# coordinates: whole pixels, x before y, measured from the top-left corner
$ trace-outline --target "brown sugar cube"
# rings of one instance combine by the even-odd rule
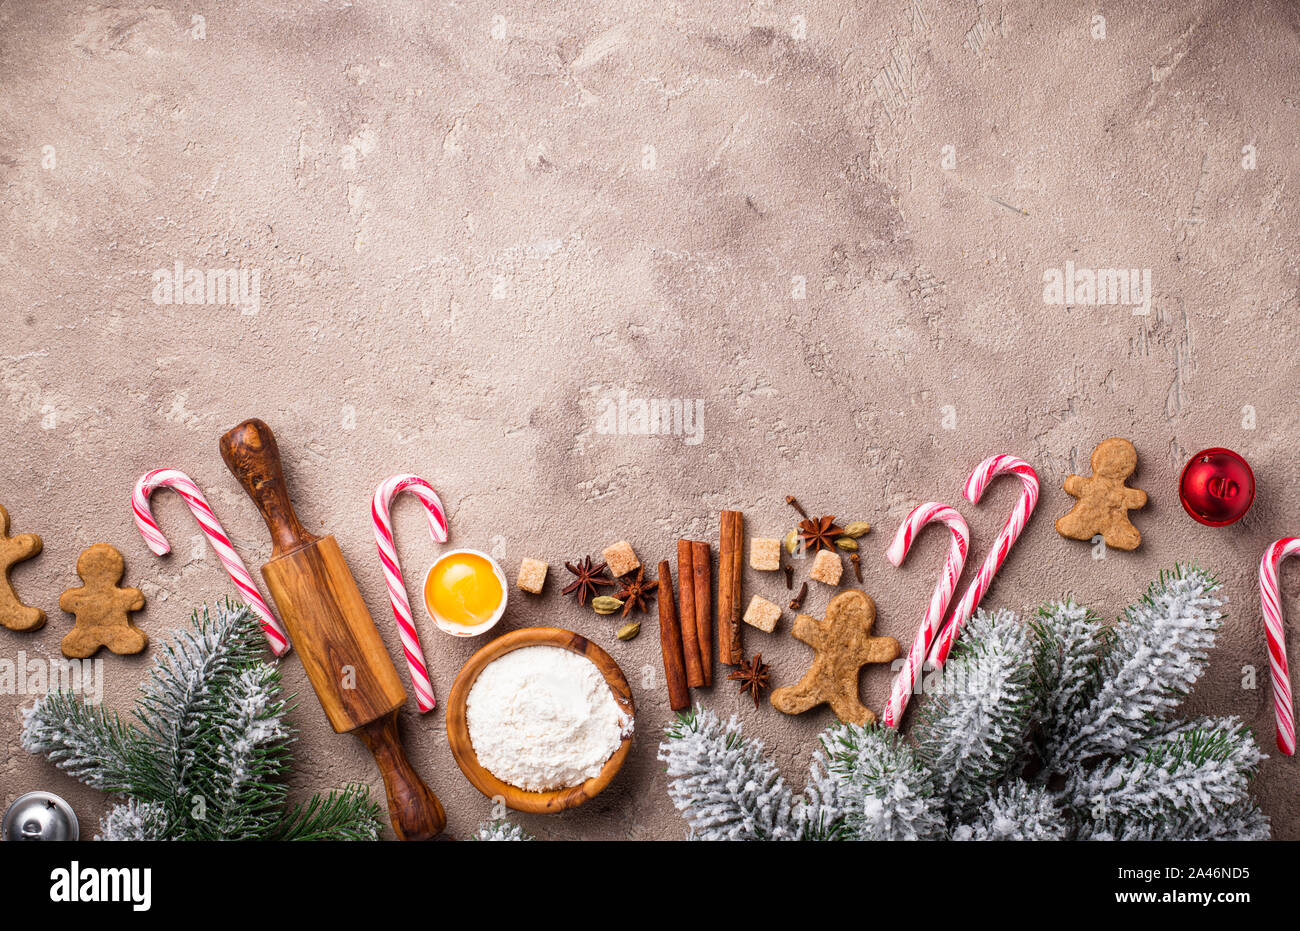
[[[626,540],[617,542],[604,550],[602,555],[612,576],[618,578],[639,568],[641,564],[630,544]]]
[[[812,567],[809,572],[810,577],[827,585],[835,586],[839,584],[843,568],[842,562],[838,554],[834,550],[824,549],[817,553]]]
[[[782,612],[779,606],[759,596],[754,595],[742,618],[744,622],[766,633],[772,633],[776,626]]]
[[[761,571],[776,571],[780,569],[780,562],[781,540],[773,538],[761,538],[753,537],[750,542],[750,568]]]
[[[517,588],[535,594],[541,594],[548,570],[548,564],[541,560],[526,558],[521,561],[517,577]]]

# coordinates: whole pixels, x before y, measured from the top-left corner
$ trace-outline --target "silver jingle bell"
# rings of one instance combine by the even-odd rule
[[[74,841],[79,839],[79,826],[77,817],[67,802],[53,793],[42,791],[35,791],[23,795],[14,801],[5,813],[0,828],[0,841]]]

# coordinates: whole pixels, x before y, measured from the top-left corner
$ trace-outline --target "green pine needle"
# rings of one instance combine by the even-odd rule
[[[368,789],[364,786],[353,784],[340,791],[333,791],[324,796],[315,795],[305,804],[295,808],[280,821],[269,835],[268,839],[290,841],[339,840],[373,840],[377,839],[380,822],[380,807],[370,800]]]
[[[191,626],[159,649],[134,711],[136,727],[70,693],[50,693],[26,711],[22,744],[89,786],[127,797],[112,809],[100,828],[105,839],[162,837],[173,840],[246,840],[375,839],[380,828],[379,809],[359,785],[313,797],[298,808],[285,811],[293,732],[285,717],[291,705],[283,696],[279,670],[262,659],[263,645],[255,614],[247,607],[226,601],[212,614],[206,608],[191,615]]]

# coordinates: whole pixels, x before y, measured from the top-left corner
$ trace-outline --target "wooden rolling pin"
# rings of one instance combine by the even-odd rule
[[[276,439],[265,422],[251,418],[223,435],[219,445],[224,461],[258,507],[274,540],[272,558],[261,570],[296,651],[333,729],[338,733],[355,731],[376,759],[385,784],[391,821],[399,840],[423,840],[435,836],[445,828],[445,813],[438,799],[422,781],[404,754],[396,716],[407,695],[334,536],[315,537],[300,524],[289,499]]]

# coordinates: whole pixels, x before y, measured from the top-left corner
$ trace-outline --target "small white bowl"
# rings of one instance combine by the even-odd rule
[[[474,549],[462,548],[445,552],[438,557],[426,573],[421,589],[421,597],[427,614],[440,630],[450,635],[458,637],[473,637],[486,632],[494,627],[504,614],[509,589],[504,572],[496,560],[486,553]],[[457,554],[470,554],[483,558],[488,562],[501,586],[501,602],[491,618],[477,625],[468,626],[447,620],[438,615],[429,603],[426,594],[429,577],[441,562]]]

